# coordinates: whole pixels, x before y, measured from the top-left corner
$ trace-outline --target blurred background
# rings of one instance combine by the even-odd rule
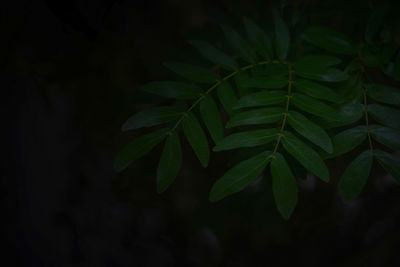
[[[212,185],[228,168],[231,152],[212,153],[209,168],[203,169],[187,143],[183,143],[184,160],[182,170],[173,185],[163,194],[156,194],[156,168],[162,148],[158,146],[148,155],[118,175],[112,170],[115,154],[128,142],[148,130],[120,133],[120,125],[133,113],[163,101],[137,92],[140,85],[150,81],[172,76],[159,64],[167,60],[197,61],[200,55],[186,43],[186,39],[220,40],[222,35],[214,23],[230,21],[225,15],[267,17],[271,3],[263,1],[238,1],[248,9],[238,9],[221,1],[179,0],[148,0],[142,1],[112,0],[30,1],[16,0],[5,3],[1,11],[1,80],[3,120],[9,125],[5,127],[3,171],[1,188],[2,210],[2,238],[4,247],[0,261],[1,266],[286,266],[294,264],[303,266],[398,266],[400,243],[399,221],[400,209],[400,187],[377,165],[359,199],[344,205],[338,194],[337,183],[348,161],[357,155],[357,151],[327,164],[332,167],[331,182],[327,184],[311,176],[298,180],[300,189],[298,205],[290,220],[284,221],[278,213],[273,200],[270,180],[267,175],[240,193],[214,204],[208,203],[208,194]],[[294,25],[302,14],[311,14],[312,20],[327,23],[354,36],[362,36],[362,32],[351,32],[366,23],[365,11],[374,7],[372,1],[290,1],[293,7],[287,16]],[[300,24],[295,30],[300,30],[307,25]],[[274,1],[281,6],[286,2]]]

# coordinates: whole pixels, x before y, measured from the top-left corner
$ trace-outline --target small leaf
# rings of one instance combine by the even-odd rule
[[[341,82],[347,80],[349,76],[344,72],[338,69],[334,68],[327,68],[325,69],[296,69],[295,72],[298,75],[302,77],[314,80],[325,82]]]
[[[337,111],[331,107],[319,101],[307,96],[301,94],[295,93],[293,93],[291,97],[291,103],[292,103],[298,108],[304,111],[314,115],[333,120],[338,120],[339,118],[338,111]]]
[[[395,105],[400,106],[400,89],[385,85],[381,84],[370,84],[366,85],[368,96],[377,101],[382,103]]]
[[[242,81],[241,85],[244,87],[251,88],[259,88],[263,89],[268,88],[280,88],[284,87],[288,84],[288,80],[286,77],[282,76],[276,76],[272,77],[266,76],[254,76],[252,77]]]
[[[154,132],[139,137],[130,143],[121,150],[117,155],[115,159],[114,166],[115,172],[119,172],[123,170],[136,160],[142,157],[148,153],[159,143],[165,138],[168,130],[167,128],[163,128]]]
[[[307,71],[312,71],[320,69],[325,69],[331,66],[337,65],[341,63],[341,61],[339,58],[332,56],[320,54],[313,54],[305,56],[304,56],[297,60],[293,66],[296,69]]]
[[[370,125],[369,128],[370,129],[372,138],[378,142],[394,150],[400,150],[400,131],[391,128],[385,127],[378,125]]]
[[[283,113],[285,112],[283,108],[261,108],[259,109],[251,110],[242,112],[235,115],[227,122],[226,128],[229,128],[237,126],[245,125],[260,124],[264,124],[271,123],[279,121],[283,117]]]
[[[240,99],[239,99],[238,103],[234,106],[234,109],[238,109],[248,107],[252,107],[270,105],[283,103],[287,97],[287,93],[280,91],[261,91],[263,92],[259,92],[248,95]]]
[[[238,67],[237,63],[230,57],[221,51],[217,49],[213,46],[203,41],[195,41],[193,40],[188,42],[193,46],[206,58],[212,62],[219,65],[224,68],[228,70],[236,70]]]
[[[318,153],[298,139],[298,138],[289,132],[285,131],[282,140],[284,149],[288,152],[308,170],[327,183],[329,180],[329,172],[321,157],[320,157]]]
[[[182,152],[178,134],[176,132],[167,137],[165,144],[160,160],[157,171],[157,192],[159,193],[164,192],[175,179],[179,172],[181,167],[182,161]]]
[[[171,61],[169,62],[164,62],[164,66],[165,66],[172,71],[176,73],[189,80],[202,83],[215,83],[219,77],[217,74],[210,70],[205,68],[189,64],[178,62]]]
[[[349,202],[355,199],[359,195],[363,188],[369,176],[372,164],[373,159],[371,151],[367,150],[362,153],[353,161],[350,164],[345,171],[339,183],[340,194],[344,202]]]
[[[265,151],[251,158],[240,163],[229,170],[214,184],[211,190],[209,198],[210,202],[215,202],[229,195],[233,194],[242,190],[249,184],[257,179],[267,165],[270,159],[271,151]]]
[[[141,90],[154,94],[162,96],[169,98],[184,99],[182,100],[189,99],[194,99],[199,97],[202,92],[200,88],[194,85],[181,82],[172,82],[166,81],[164,82],[151,82],[143,86]]]
[[[183,127],[184,133],[187,139],[190,144],[203,167],[207,167],[208,165],[210,155],[208,142],[205,134],[194,114],[189,113],[186,118],[183,122]]]
[[[217,144],[213,149],[213,151],[219,151],[239,148],[246,147],[252,147],[261,145],[269,143],[274,140],[278,136],[279,132],[277,129],[263,129],[261,130],[253,130],[245,132],[235,133],[226,137],[219,142]]]
[[[290,34],[287,26],[285,22],[283,21],[278,12],[274,11],[276,12],[273,12],[273,16],[275,29],[275,49],[277,57],[281,60],[285,60],[287,57],[289,49],[290,41]]]
[[[298,190],[297,186],[296,181],[284,157],[277,152],[271,162],[271,167],[272,185],[274,197],[276,204],[277,208],[280,213],[286,221],[290,217],[297,204],[298,196]]]
[[[231,117],[234,113],[232,109],[237,104],[238,100],[237,96],[236,96],[234,91],[231,86],[227,81],[222,81],[218,87],[217,86],[217,91],[218,97],[220,101],[227,113],[228,113]]]
[[[400,111],[396,109],[377,104],[372,104],[368,105],[368,112],[376,121],[385,125],[386,126],[391,127],[396,129],[400,129]]]
[[[387,5],[381,5],[379,6],[374,8],[369,18],[365,31],[365,41],[370,42],[376,34],[381,26],[382,26],[383,21],[389,9]]]
[[[313,97],[325,100],[332,102],[337,103],[341,102],[342,100],[333,90],[328,87],[325,86],[317,83],[302,79],[298,79],[294,81],[293,80],[293,85],[300,91],[312,97]]]
[[[340,106],[338,110],[338,120],[327,120],[325,119],[320,122],[323,128],[333,128],[348,125],[353,123],[356,122],[361,119],[364,113],[363,110],[363,105],[362,105],[358,103],[348,103],[350,104],[345,104]]]
[[[305,40],[315,45],[316,46],[324,49],[331,52],[348,55],[353,55],[357,53],[357,48],[353,41],[352,41],[346,36],[330,28],[323,26],[316,25],[308,28],[302,36]]]
[[[270,37],[256,24],[251,20],[247,18],[244,18],[244,23],[247,33],[249,39],[252,43],[258,52],[266,59],[271,59],[272,57],[272,45]]]
[[[327,133],[323,129],[313,122],[309,120],[301,114],[295,111],[289,111],[287,118],[289,125],[293,127],[297,132],[310,141],[323,149],[329,153],[333,152],[332,151],[332,144],[330,139]]]
[[[394,178],[397,183],[400,183],[400,159],[390,154],[380,150],[374,150],[374,153],[380,165]]]
[[[203,120],[214,142],[215,143],[216,143],[222,139],[224,135],[224,131],[219,111],[215,102],[211,96],[210,95],[206,95],[200,104],[200,112]]]
[[[247,86],[247,84],[246,84],[248,80],[251,80],[248,75],[247,72],[241,71],[235,75],[234,79],[239,96],[242,97],[249,94],[253,93],[253,92],[252,88],[249,88],[252,86]]]
[[[156,107],[146,110],[140,112],[135,114],[128,119],[123,125],[121,129],[122,131],[126,131],[140,128],[144,127],[148,127],[168,122],[172,121],[176,119],[181,115],[182,115],[185,110],[182,106],[164,106],[160,107]]]
[[[352,150],[356,147],[358,146],[366,139],[367,135],[367,130],[366,126],[356,126],[356,127],[343,131],[336,135],[332,138],[333,146],[333,153],[330,153],[332,154],[326,156],[326,158],[331,158],[348,152]]]
[[[225,36],[231,45],[233,49],[239,53],[243,58],[246,62],[252,63],[257,61],[257,57],[255,53],[250,46],[247,41],[240,36],[237,32],[230,27],[226,25],[221,25],[221,27],[225,35]]]

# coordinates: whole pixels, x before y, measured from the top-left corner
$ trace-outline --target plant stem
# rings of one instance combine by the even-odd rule
[[[259,65],[265,65],[271,63],[275,64],[280,63],[282,62],[278,61],[259,61],[261,62],[254,63],[240,68],[219,80],[208,89],[207,89],[205,93],[200,95],[200,96],[182,115],[169,132],[170,133],[171,133],[176,130],[176,129],[184,119],[190,111],[194,109],[205,97],[208,93],[209,94],[223,82],[231,78],[241,71],[244,71],[252,68]],[[286,64],[286,62],[283,63]]]

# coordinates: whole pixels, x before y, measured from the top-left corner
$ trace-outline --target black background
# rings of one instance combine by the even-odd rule
[[[0,44],[2,51],[1,85],[3,122],[7,122],[3,139],[4,173],[1,186],[3,254],[0,258],[1,266],[286,266],[290,265],[321,266],[396,266],[399,243],[400,188],[377,166],[361,196],[350,204],[344,204],[338,196],[337,182],[344,169],[344,163],[355,154],[327,164],[334,166],[331,183],[326,184],[312,177],[299,183],[300,189],[299,203],[290,221],[284,221],[277,212],[273,201],[270,182],[267,178],[252,185],[243,192],[213,205],[207,201],[208,193],[214,181],[225,172],[230,153],[212,153],[209,169],[202,168],[188,145],[184,143],[184,163],[178,179],[165,194],[156,194],[155,175],[161,148],[157,148],[120,175],[113,172],[113,161],[117,151],[130,140],[147,130],[121,133],[120,126],[129,115],[148,106],[147,101],[133,94],[141,84],[162,77],[159,64],[180,54],[181,48],[186,48],[185,31],[200,29],[210,22],[204,10],[209,7],[226,8],[218,1],[183,0],[121,1],[114,0],[58,1],[10,1],[1,11],[2,27]],[[353,21],[363,24],[362,18],[352,17]]]

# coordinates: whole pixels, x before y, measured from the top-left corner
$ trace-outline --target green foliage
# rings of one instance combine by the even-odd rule
[[[359,151],[343,170],[339,185],[339,191],[344,201],[349,202],[358,197],[368,180],[375,161],[400,183],[400,159],[392,154],[393,150],[400,150],[400,90],[396,81],[400,80],[400,55],[398,41],[398,34],[386,19],[390,11],[388,5],[382,4],[367,14],[362,36],[342,32],[327,25],[309,24],[296,24],[298,20],[292,20],[289,27],[286,17],[274,8],[269,14],[269,28],[253,17],[241,15],[242,9],[229,0],[229,9],[235,17],[223,17],[213,9],[214,18],[219,22],[222,39],[217,42],[194,40],[188,41],[204,60],[203,66],[174,61],[165,62],[164,66],[177,75],[178,80],[151,82],[141,87],[142,91],[170,99],[170,105],[152,107],[131,116],[122,127],[123,131],[149,127],[155,128],[152,132],[137,138],[120,151],[115,160],[115,171],[121,171],[134,161],[144,156],[165,139],[165,143],[157,171],[157,192],[164,192],[178,176],[182,163],[181,135],[185,137],[203,167],[207,167],[210,159],[210,150],[221,154],[228,150],[236,150],[231,159],[231,167],[221,178],[217,179],[211,189],[209,199],[214,202],[245,189],[248,185],[258,179],[272,179],[272,189],[278,212],[287,220],[294,211],[298,201],[298,190],[295,176],[305,178],[307,171],[327,183],[330,179],[330,172],[324,160],[354,155],[353,150]],[[224,127],[232,132],[224,137]],[[374,82],[371,77],[383,77]],[[269,167],[271,176],[264,174]],[[212,63],[212,68],[204,67]]]

